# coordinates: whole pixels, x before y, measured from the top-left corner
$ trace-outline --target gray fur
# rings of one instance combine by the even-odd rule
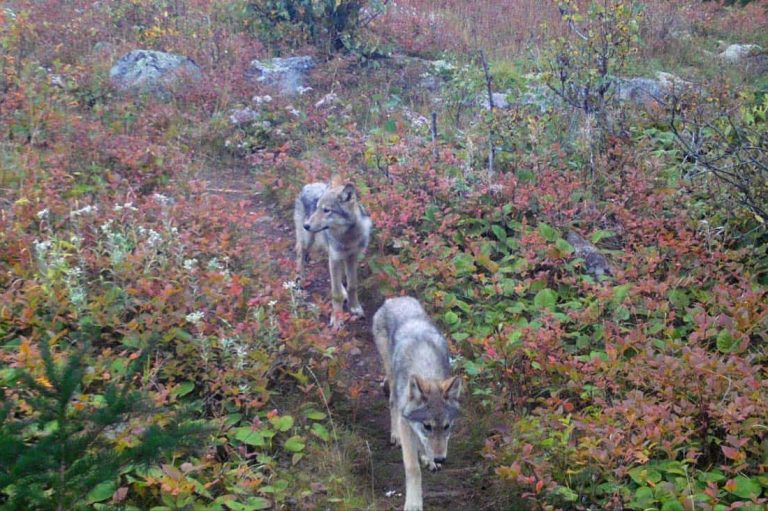
[[[366,210],[359,202],[355,188],[351,183],[345,185],[318,183],[312,183],[304,186],[295,201],[294,218],[296,233],[296,254],[297,276],[299,280],[303,277],[304,267],[315,243],[328,254],[333,310],[331,325],[335,327],[339,326],[341,321],[338,317],[342,310],[345,302],[353,316],[364,316],[364,312],[358,300],[357,291],[357,268],[359,256],[369,244],[372,227],[372,221]]]
[[[406,510],[422,510],[421,475],[419,461],[433,471],[438,470],[447,456],[448,440],[452,431],[452,424],[459,412],[460,379],[450,376],[449,352],[448,343],[435,326],[419,302],[411,296],[387,299],[373,317],[373,333],[375,342],[383,363],[390,391],[391,438],[393,443],[401,443],[406,477]]]

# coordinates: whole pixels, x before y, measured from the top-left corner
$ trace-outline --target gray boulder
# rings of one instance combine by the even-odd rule
[[[250,64],[247,74],[248,77],[255,80],[278,88],[283,95],[295,95],[300,93],[305,89],[304,84],[307,72],[314,68],[316,64],[314,58],[310,56],[298,56],[300,57],[278,58],[274,58],[268,61],[253,60]]]
[[[724,61],[733,64],[739,63],[750,57],[758,56],[762,52],[762,48],[760,46],[752,44],[731,44],[718,54],[719,58]]]
[[[562,104],[561,98],[547,86],[533,82],[528,84],[517,101],[518,104],[525,106],[533,106],[543,113],[550,109]]]
[[[646,78],[642,77],[628,78],[619,78],[615,80],[614,84],[616,88],[616,98],[620,102],[629,102],[641,105],[645,105],[661,103],[665,97],[674,92],[683,90],[691,86],[692,84],[669,73],[661,72],[656,72],[656,78]]]
[[[618,79],[614,82],[616,87],[616,98],[621,102],[630,102],[639,104],[643,104],[660,102],[666,94],[665,90],[661,85],[658,80],[650,78],[636,77],[627,79]]]
[[[510,107],[509,101],[507,100],[508,92],[493,92],[492,95],[494,108],[502,109],[506,109]],[[486,109],[490,109],[490,106],[488,98],[487,93],[483,97],[483,104]]]
[[[117,89],[126,92],[149,92],[161,95],[167,94],[171,86],[178,83],[182,80],[198,80],[202,78],[202,73],[199,67],[190,58],[180,55],[150,50],[134,50],[121,57],[112,67],[110,71],[110,80]]]

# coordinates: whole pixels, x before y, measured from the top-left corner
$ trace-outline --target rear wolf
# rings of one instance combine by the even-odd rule
[[[331,326],[338,327],[341,323],[339,317],[346,301],[351,315],[359,317],[364,316],[364,312],[358,300],[357,289],[358,284],[357,273],[358,258],[368,245],[372,227],[370,216],[359,202],[355,187],[351,183],[343,184],[335,177],[329,185],[322,183],[313,183],[305,185],[295,201],[294,216],[296,231],[296,263],[298,280],[303,277],[305,264],[309,261],[309,256],[315,242],[328,253],[332,304]],[[346,278],[346,288],[342,279]]]
[[[459,397],[462,382],[458,376],[451,377],[447,342],[435,327],[418,301],[410,296],[387,299],[373,317],[373,331],[374,339],[383,363],[389,388],[392,443],[401,445],[406,478],[405,511],[421,511],[423,507],[420,461],[432,471],[439,470],[447,457],[448,441],[453,429],[453,423],[459,412]]]

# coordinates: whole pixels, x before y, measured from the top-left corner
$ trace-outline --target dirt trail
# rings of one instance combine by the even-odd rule
[[[354,464],[358,479],[359,493],[371,495],[376,511],[391,511],[403,509],[404,475],[400,448],[389,445],[389,420],[387,400],[379,385],[383,376],[377,352],[370,333],[371,318],[384,299],[370,286],[365,286],[366,271],[362,268],[360,298],[367,315],[365,319],[347,323],[339,335],[338,344],[350,343],[357,348],[340,355],[347,370],[343,371],[341,389],[354,387],[360,391],[353,402],[348,395],[335,395],[331,405],[334,418],[366,442],[371,453],[359,452],[359,461]],[[477,511],[499,509],[498,503],[477,470],[480,459],[478,453],[483,440],[478,434],[471,435],[466,420],[460,420],[451,442],[448,463],[437,475],[423,470],[424,501],[426,510],[470,510]],[[275,273],[285,274],[285,280],[291,279],[293,267],[285,261],[292,261],[294,237],[291,213],[265,199],[245,170],[233,169],[209,179],[208,193],[223,196],[234,202],[245,201],[249,210],[261,219],[253,235],[260,240],[264,240],[264,250],[255,256],[274,258]],[[308,299],[316,302],[328,299],[329,282],[325,261],[313,259],[308,269]],[[505,506],[501,509],[518,509]]]

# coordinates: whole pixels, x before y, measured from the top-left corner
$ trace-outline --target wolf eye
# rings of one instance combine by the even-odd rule
[[[432,425],[425,423],[423,425],[424,429],[428,432],[431,432],[433,428]]]
[[[445,431],[449,430],[450,426],[450,424],[445,424],[443,428]]]
[[[326,207],[324,207],[323,210],[323,212],[327,214],[331,212],[331,209]]]

